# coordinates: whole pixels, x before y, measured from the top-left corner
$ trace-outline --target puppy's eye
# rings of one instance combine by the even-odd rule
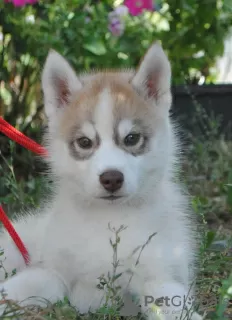
[[[92,148],[93,144],[93,143],[89,138],[85,137],[80,137],[82,138],[77,139],[77,141],[76,141],[79,147],[83,149],[88,149]]]
[[[125,137],[124,142],[125,146],[127,146],[128,147],[137,145],[141,138],[141,134],[137,133],[132,133],[130,134],[129,134]]]

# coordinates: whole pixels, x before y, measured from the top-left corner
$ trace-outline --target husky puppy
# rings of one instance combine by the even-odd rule
[[[14,223],[15,227],[28,249],[30,256],[30,264],[26,267],[22,257],[9,237],[3,230],[0,236],[0,245],[4,251],[4,267],[9,274],[16,268],[16,275],[4,281],[4,270],[0,268],[0,287],[7,295],[7,299],[12,299],[27,304],[43,304],[42,300],[35,297],[42,297],[53,303],[67,296],[72,304],[82,313],[96,310],[104,300],[105,291],[97,289],[98,279],[103,274],[112,273],[113,250],[109,240],[114,236],[108,227],[109,223],[116,231],[122,225],[127,228],[120,233],[121,240],[118,245],[117,252],[118,265],[117,274],[121,274],[116,281],[122,292],[129,292],[139,297],[142,311],[153,319],[179,319],[187,297],[195,292],[191,285],[195,275],[194,267],[197,249],[196,222],[189,206],[189,201],[175,175],[179,160],[178,141],[169,117],[169,111],[171,104],[171,93],[170,88],[171,70],[169,61],[160,45],[155,43],[149,49],[136,70],[107,70],[85,74],[77,75],[67,61],[55,51],[50,51],[45,64],[42,76],[45,110],[48,120],[48,130],[45,143],[49,153],[48,159],[55,185],[53,195],[49,201],[42,202],[40,209],[18,218]],[[192,313],[188,319],[202,319],[196,313]],[[162,304],[157,298],[164,297]],[[3,299],[1,309],[5,307]]]

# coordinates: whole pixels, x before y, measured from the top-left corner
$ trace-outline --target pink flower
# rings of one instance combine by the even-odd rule
[[[125,0],[125,6],[127,6],[131,15],[136,16],[140,14],[145,10],[153,11],[154,6],[153,4],[153,0]]]
[[[38,0],[26,0],[25,3],[32,4],[34,4],[38,2]]]
[[[25,0],[14,0],[12,1],[15,7],[21,7],[25,5]]]
[[[23,0],[12,0],[13,3],[15,7],[21,7],[25,5],[25,1]]]

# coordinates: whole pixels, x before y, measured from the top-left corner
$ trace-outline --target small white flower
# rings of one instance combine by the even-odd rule
[[[31,24],[35,23],[35,19],[34,15],[29,15],[25,17],[26,22],[29,23],[33,23]]]

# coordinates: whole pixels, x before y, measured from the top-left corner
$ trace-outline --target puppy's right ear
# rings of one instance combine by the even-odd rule
[[[72,68],[66,60],[59,54],[51,49],[46,60],[42,74],[42,88],[44,95],[45,111],[50,123],[51,122],[56,121],[57,116],[59,115],[61,111],[65,109],[68,105],[70,101],[72,94],[77,91],[81,89],[82,85],[76,74]]]

